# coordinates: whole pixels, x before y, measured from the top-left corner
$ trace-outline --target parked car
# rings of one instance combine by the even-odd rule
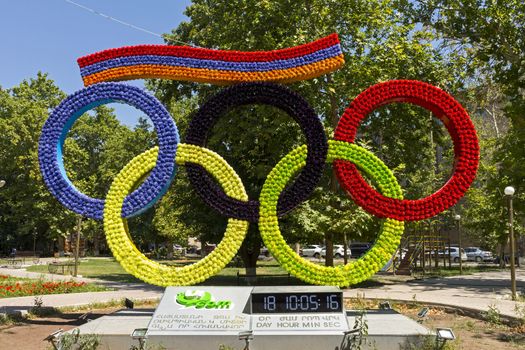
[[[352,258],[358,258],[365,254],[372,246],[372,244],[367,242],[363,242],[365,243],[351,243],[349,247],[352,253]]]
[[[342,245],[334,245],[333,248],[333,257],[337,259],[344,257],[344,246]],[[326,248],[323,248],[321,252],[321,256],[326,256]],[[351,249],[349,248],[347,248],[347,256],[350,257],[351,257]]]
[[[201,250],[198,246],[194,245],[190,245],[186,250],[187,255],[188,254],[192,254],[199,255],[201,254]]]
[[[320,258],[321,256],[321,252],[324,247],[325,246],[319,245],[308,245],[303,248],[300,249],[300,255],[307,257],[311,257]]]
[[[467,255],[468,261],[485,262],[491,262],[495,259],[494,258],[491,252],[482,250],[478,247],[468,247],[464,249]]]
[[[450,257],[453,262],[458,263],[459,263],[460,256],[459,253],[459,247],[450,247]],[[461,260],[463,261],[467,261],[468,259],[464,249],[462,247],[461,252]],[[447,247],[444,252],[445,257],[448,257],[449,253]]]
[[[180,255],[185,255],[186,251],[186,249],[180,245],[179,244],[175,244],[173,245],[174,253]]]

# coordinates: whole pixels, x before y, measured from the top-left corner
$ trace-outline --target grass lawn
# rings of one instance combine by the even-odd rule
[[[135,283],[140,281],[125,271],[118,262],[117,262],[112,258],[88,258],[86,259],[82,258],[78,268],[78,275],[89,278],[95,278],[112,281],[128,283]],[[33,272],[49,273],[47,265],[32,265],[26,270]]]
[[[254,281],[250,281],[249,285],[305,285],[306,283],[292,276],[288,277],[288,272],[282,268],[276,260],[272,259],[270,260],[259,260],[257,263],[256,273],[259,277]],[[242,278],[238,279],[237,274],[244,275],[246,272],[244,267],[226,267],[216,275],[201,283],[201,285],[238,285],[242,286],[249,284],[246,278]],[[273,276],[260,276],[262,275],[275,275]],[[276,275],[284,275],[282,276],[274,276]]]
[[[431,268],[427,267],[424,274],[423,274],[422,270],[417,270],[414,276],[417,277],[448,277],[453,276],[460,275],[459,265],[449,268],[440,266],[441,267],[435,268],[433,265]],[[497,265],[489,264],[490,265],[463,266],[462,270],[462,275],[467,275],[480,272],[501,271],[501,270]]]
[[[78,274],[84,277],[88,277],[111,281],[127,283],[136,283],[141,281],[125,271],[118,262],[111,258],[86,258],[81,260],[79,267]],[[237,279],[237,273],[245,274],[245,269],[242,267],[226,267],[216,275],[203,282],[202,285],[246,285],[248,281],[244,278]],[[250,284],[271,285],[303,285],[305,283],[295,277],[279,276],[267,277],[258,277],[256,281],[251,281]],[[267,260],[259,260],[257,263],[257,275],[287,275],[287,271],[280,266],[277,261],[273,259]],[[427,270],[424,277],[428,277],[437,276],[441,277],[459,275],[459,267],[455,266],[450,269],[441,267],[437,269]],[[465,266],[463,269],[463,274],[469,274],[477,272],[498,270],[494,265],[481,266]],[[182,266],[196,262],[199,258],[185,258],[174,260],[163,260],[158,262],[172,266]],[[48,269],[47,265],[34,265],[27,268],[28,271],[48,273]],[[364,287],[372,285],[382,284],[380,277],[373,277],[372,279],[361,283],[357,286]],[[414,277],[423,277],[419,271]],[[342,264],[342,260],[338,260],[335,264]],[[323,260],[317,263],[324,264]]]
[[[129,283],[142,282],[128,273],[121,267],[121,265],[112,258],[88,258],[82,259],[78,269],[78,274],[84,277],[120,282]],[[246,269],[239,267],[226,267],[218,274],[203,282],[203,285],[237,285],[237,272],[244,274]],[[258,261],[257,274],[288,274],[285,270],[281,268],[275,260],[270,260],[266,261]],[[305,284],[294,277],[287,278],[287,277],[270,277],[268,278],[258,278],[258,283],[265,284],[275,284],[279,285],[288,284]],[[184,259],[182,260],[160,261],[161,263],[173,266],[181,266],[193,263],[199,259]],[[47,265],[34,265],[27,268],[28,271],[37,272],[48,273],[48,269]],[[246,280],[240,279],[240,285],[246,284]]]

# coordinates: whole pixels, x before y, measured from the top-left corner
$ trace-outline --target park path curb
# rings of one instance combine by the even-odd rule
[[[482,319],[487,313],[498,314],[504,323],[522,323],[525,319],[525,302],[511,300],[510,281],[510,274],[505,271],[492,271],[460,276],[454,276],[443,278],[432,278],[416,280],[410,280],[404,283],[396,283],[370,288],[356,288],[344,290],[344,296],[350,298],[359,298],[385,300],[399,301],[412,304],[416,303],[446,308],[453,308],[467,315]],[[516,274],[518,289],[525,290],[525,269],[519,269]]]
[[[124,283],[97,279],[89,278],[68,276],[56,274],[30,272],[23,269],[16,269],[0,268],[0,274],[8,275],[21,278],[42,278],[52,281],[73,281],[99,284],[111,289],[111,291],[59,294],[40,295],[43,307],[48,307],[59,308],[64,307],[87,306],[91,304],[102,303],[106,303],[123,300],[125,298],[143,301],[157,299],[161,297],[165,289],[163,288],[142,283]],[[25,297],[5,298],[0,299],[0,313],[9,314],[25,314],[35,306],[35,296],[29,296]]]
[[[42,307],[53,308],[76,307],[87,306],[95,304],[103,304],[117,301],[121,301],[125,298],[135,301],[143,301],[160,299],[164,291],[157,291],[127,290],[125,291],[95,292],[60,294],[53,294],[41,296]],[[35,305],[35,296],[29,296],[27,297],[21,297],[0,299],[0,313],[9,314],[25,314],[31,310]]]
[[[349,291],[344,291],[344,298],[352,298],[395,302],[410,305],[418,305],[422,307],[426,306],[439,308],[478,319],[485,320],[487,319],[486,315],[491,307],[498,313],[502,323],[510,325],[520,324],[524,321],[524,317],[517,314],[514,307],[517,305],[521,307],[525,307],[525,303],[519,303],[508,300],[496,302],[486,305],[467,306],[456,301],[452,300],[448,300],[440,302],[423,298],[418,298],[414,299],[394,294],[388,294],[378,295],[374,293],[364,293]]]

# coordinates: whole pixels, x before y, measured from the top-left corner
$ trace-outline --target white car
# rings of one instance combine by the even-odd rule
[[[334,245],[333,248],[333,257],[337,259],[344,257],[344,246],[342,245]],[[326,248],[323,248],[321,252],[321,256],[326,256]],[[351,257],[351,249],[349,248],[347,248],[347,256],[350,257]]]
[[[459,263],[459,248],[457,247],[450,247],[450,257],[453,262],[458,263]],[[467,261],[468,259],[467,254],[466,254],[464,249],[462,247],[461,252],[461,260],[463,261]],[[449,248],[445,249],[445,256],[448,257],[448,249]]]
[[[467,255],[468,260],[471,261],[481,262],[485,261],[488,262],[492,262],[494,259],[492,253],[488,251],[484,251],[477,247],[468,247],[464,249]]]
[[[178,244],[173,244],[174,253],[184,255],[186,253],[186,249],[185,248]]]
[[[303,256],[307,257],[311,257],[320,258],[321,256],[321,251],[323,250],[324,246],[320,245],[309,245],[301,249],[300,250],[300,254]]]

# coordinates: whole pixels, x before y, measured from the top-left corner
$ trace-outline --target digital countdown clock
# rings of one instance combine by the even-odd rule
[[[278,292],[266,292],[252,293],[251,298],[251,308],[252,314],[290,313],[341,313],[343,309],[342,292]]]

